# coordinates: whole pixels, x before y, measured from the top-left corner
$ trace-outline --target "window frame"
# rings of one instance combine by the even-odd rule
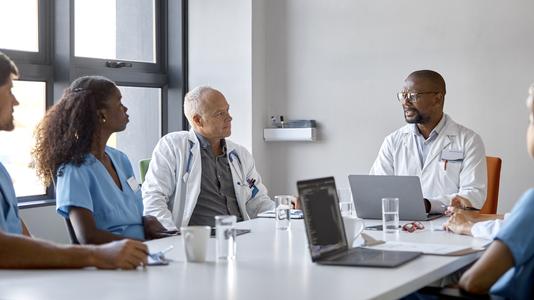
[[[71,42],[71,59],[76,66],[81,69],[90,69],[94,68],[101,69],[110,69],[120,71],[110,73],[121,73],[125,72],[138,73],[158,73],[162,74],[166,73],[165,62],[166,55],[163,45],[164,36],[163,28],[165,28],[165,13],[166,1],[160,0],[153,0],[155,3],[155,12],[154,16],[155,20],[155,54],[156,60],[154,63],[116,59],[108,59],[85,57],[75,56],[75,44],[76,40],[75,33],[75,4],[76,0],[70,0],[70,17],[69,15]],[[127,63],[131,64],[131,67],[112,68],[105,65],[109,63]],[[143,81],[140,77],[139,81]]]
[[[37,0],[38,2],[38,43],[38,51],[36,52],[25,51],[13,49],[8,49],[2,48],[1,51],[7,55],[17,63],[17,67],[20,64],[40,65],[49,64],[50,52],[50,43],[51,39],[49,37],[51,33],[51,28],[49,20],[51,19],[51,0]]]
[[[183,98],[187,90],[187,33],[188,29],[187,14],[188,0],[155,0],[156,63],[125,61],[132,64],[132,68],[110,68],[105,66],[107,61],[118,62],[123,60],[101,59],[74,56],[74,0],[38,0],[39,52],[35,53],[8,49],[0,49],[14,60],[20,71],[20,79],[31,81],[46,81],[46,110],[59,100],[65,88],[76,78],[80,76],[97,74],[105,76],[116,82],[117,85],[124,86],[161,88],[161,122],[160,127],[162,136],[170,131],[187,129],[187,122],[183,113]],[[55,188],[51,186],[46,188],[46,194],[18,197],[19,207],[26,208],[51,205],[55,205]]]

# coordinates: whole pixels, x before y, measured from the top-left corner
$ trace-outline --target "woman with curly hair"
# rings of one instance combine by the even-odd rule
[[[130,161],[124,153],[105,144],[113,133],[123,131],[129,121],[127,109],[121,102],[121,93],[113,81],[101,76],[86,76],[76,79],[65,91],[59,102],[50,108],[36,130],[36,145],[33,153],[38,174],[47,187],[56,180],[56,190],[57,212],[65,218],[69,218],[79,243],[100,244],[125,238],[131,238],[141,240],[166,236],[168,233],[154,217],[142,217],[143,207],[140,188],[135,178]]]

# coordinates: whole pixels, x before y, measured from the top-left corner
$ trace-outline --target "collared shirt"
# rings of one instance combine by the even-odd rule
[[[423,168],[425,162],[429,152],[433,143],[437,138],[440,132],[446,124],[447,117],[444,113],[441,119],[431,132],[426,140],[425,139],[419,130],[415,123],[413,127],[414,131],[414,134],[418,148],[418,153],[420,160],[421,164],[421,168]]]
[[[224,152],[220,155],[215,155],[208,140],[201,135],[196,133],[200,143],[201,163],[202,167],[201,182],[201,187],[197,202],[190,220],[189,225],[202,225],[215,226],[214,217],[218,215],[236,215],[238,221],[243,220],[238,204],[229,163],[227,156],[227,150],[225,140],[221,139],[221,145]]]
[[[86,209],[92,212],[97,228],[121,236],[140,240],[144,240],[144,230],[142,218],[143,212],[143,206],[140,188],[136,182],[130,161],[125,154],[111,147],[106,147],[105,152],[111,160],[121,184],[122,189],[118,187],[103,164],[92,154],[88,154],[84,162],[78,166],[72,163],[61,166],[58,171],[56,197],[57,212],[67,219],[71,207],[78,207]]]
[[[419,130],[416,124],[413,125],[413,129],[416,142],[418,150],[419,159],[420,159],[421,168],[423,168],[427,157],[434,142],[440,134],[441,130],[445,127],[447,120],[447,115],[443,114],[442,118],[430,133],[426,140]],[[445,211],[445,208],[440,201],[436,200],[429,200],[431,206],[430,213],[441,213]]]
[[[12,234],[22,234],[22,227],[18,212],[17,200],[11,178],[2,163],[0,163],[0,231]]]

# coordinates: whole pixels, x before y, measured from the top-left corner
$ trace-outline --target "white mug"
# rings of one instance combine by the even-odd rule
[[[346,215],[342,217],[343,219],[344,226],[347,240],[349,247],[349,249],[360,234],[361,234],[365,227],[364,221],[361,219],[354,216]]]
[[[210,237],[211,228],[208,226],[188,226],[186,227],[181,227],[180,229],[182,237],[183,237],[184,245],[187,261],[196,262],[204,262],[206,259],[206,255],[209,237]]]

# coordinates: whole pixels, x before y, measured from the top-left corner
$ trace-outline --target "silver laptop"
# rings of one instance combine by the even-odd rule
[[[349,175],[349,181],[355,207],[358,217],[366,219],[382,219],[381,199],[387,197],[394,197],[399,198],[399,220],[414,221],[429,220],[437,218],[442,214],[434,215],[430,215],[426,213],[420,180],[418,176],[401,176],[379,175]]]

